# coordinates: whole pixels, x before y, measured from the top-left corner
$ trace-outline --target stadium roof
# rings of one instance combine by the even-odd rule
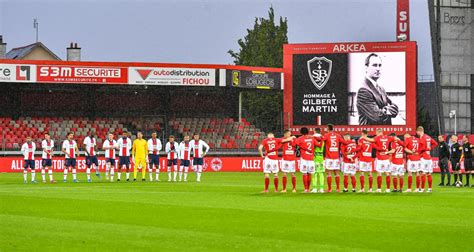
[[[8,59],[22,59],[34,50],[34,49],[39,47],[43,49],[47,52],[54,58],[58,60],[62,60],[59,57],[46,47],[43,43],[39,42],[38,42],[25,46],[11,49],[6,55],[7,60]]]

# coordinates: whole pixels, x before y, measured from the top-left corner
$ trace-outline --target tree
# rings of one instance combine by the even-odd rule
[[[235,65],[274,67],[282,68],[283,64],[283,44],[288,43],[287,30],[287,18],[280,17],[278,26],[275,23],[274,7],[270,7],[268,14],[268,18],[255,18],[253,29],[247,29],[247,34],[243,39],[239,39],[238,42],[240,49],[238,53],[231,50],[227,51],[234,59]],[[281,120],[283,108],[283,96],[281,91],[271,90],[244,90],[242,94],[242,105],[243,109],[247,114],[249,120],[266,131],[277,131],[281,130]]]

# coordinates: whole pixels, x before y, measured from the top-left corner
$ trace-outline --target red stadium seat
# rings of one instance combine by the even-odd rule
[[[470,134],[472,135],[469,135],[468,140],[471,144],[474,144],[474,134]]]

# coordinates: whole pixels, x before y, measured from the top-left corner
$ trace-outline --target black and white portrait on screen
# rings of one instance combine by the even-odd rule
[[[353,53],[349,54],[349,78],[348,117],[349,125],[406,125],[406,81],[405,52],[372,52],[370,53]]]

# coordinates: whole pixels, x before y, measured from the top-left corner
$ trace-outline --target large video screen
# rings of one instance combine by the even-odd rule
[[[342,43],[320,44],[290,44],[284,46],[284,69],[285,77],[284,108],[286,124],[296,133],[302,127],[307,127],[311,129],[331,123],[335,125],[337,131],[358,134],[365,129],[372,133],[377,128],[397,133],[414,131],[416,120],[416,42],[383,42],[379,43]]]

